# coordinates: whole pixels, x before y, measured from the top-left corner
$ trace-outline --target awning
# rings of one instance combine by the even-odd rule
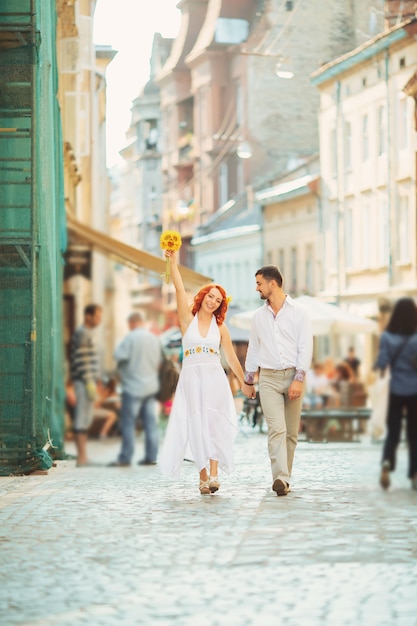
[[[128,245],[84,224],[78,220],[69,212],[67,212],[67,226],[69,233],[75,237],[78,242],[90,245],[96,250],[104,254],[114,258],[126,265],[136,270],[147,270],[155,273],[161,276],[165,271],[165,260],[156,256]],[[197,289],[211,282],[213,280],[184,266],[180,265],[179,267],[185,287],[192,290]]]

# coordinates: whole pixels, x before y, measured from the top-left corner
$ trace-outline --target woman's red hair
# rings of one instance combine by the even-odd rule
[[[198,293],[195,295],[192,310],[192,314],[195,315],[200,310],[202,302],[205,296],[209,293],[211,289],[216,288],[219,290],[222,296],[222,302],[219,306],[214,313],[214,315],[216,318],[217,325],[221,325],[224,321],[228,307],[227,296],[224,288],[217,284],[209,284],[200,289]]]

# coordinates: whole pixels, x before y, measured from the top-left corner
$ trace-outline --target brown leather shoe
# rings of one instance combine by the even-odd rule
[[[272,488],[274,492],[275,491],[278,497],[279,496],[283,496],[288,494],[290,490],[290,487],[288,483],[279,478],[274,481]]]

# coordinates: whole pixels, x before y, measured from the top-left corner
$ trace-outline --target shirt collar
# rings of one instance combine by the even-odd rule
[[[286,294],[285,295],[285,299],[283,305],[280,310],[283,310],[286,303],[287,303],[291,306],[295,306],[295,302],[294,300],[290,295]],[[273,310],[269,303],[269,300],[266,300],[265,305],[264,305],[267,309],[273,313]]]

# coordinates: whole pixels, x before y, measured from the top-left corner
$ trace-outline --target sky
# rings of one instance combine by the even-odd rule
[[[137,97],[149,78],[150,70],[149,62],[154,34],[158,32],[165,37],[174,37],[178,34],[180,23],[180,12],[176,7],[178,0],[97,0],[94,18],[94,43],[109,45],[118,52],[106,70],[107,82],[107,166],[111,167],[121,160],[117,152],[127,144],[125,134],[128,129],[131,118],[130,110],[133,99]]]

